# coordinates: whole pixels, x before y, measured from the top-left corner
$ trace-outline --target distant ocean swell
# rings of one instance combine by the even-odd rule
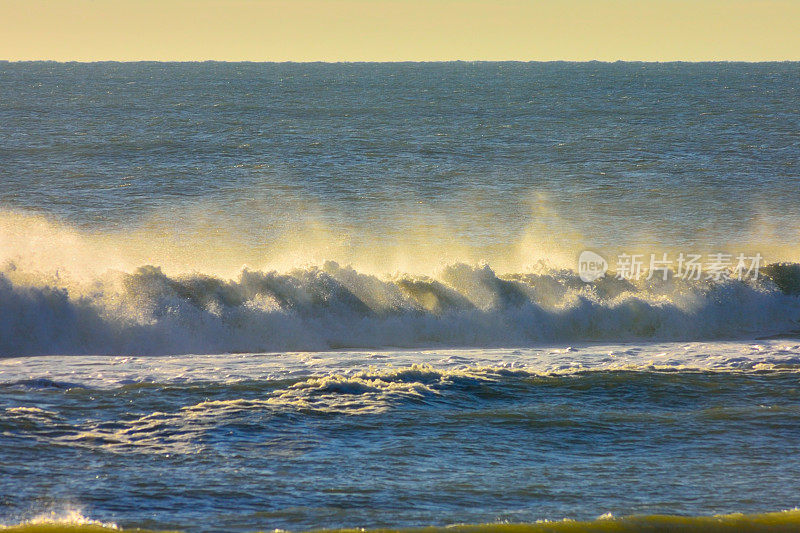
[[[800,264],[776,264],[765,268],[763,277],[755,281],[688,282],[683,280],[629,282],[608,277],[591,284],[582,283],[575,273],[566,269],[498,276],[489,266],[450,265],[433,277],[397,274],[383,279],[329,261],[321,266],[296,269],[285,273],[244,270],[232,281],[204,274],[169,276],[156,266],[143,266],[131,272],[109,272],[85,283],[66,282],[57,276],[34,276],[8,263],[0,273],[0,355],[69,354],[168,354],[322,350],[347,348],[520,346],[551,342],[650,340],[700,340],[742,338],[792,333],[800,328]]]

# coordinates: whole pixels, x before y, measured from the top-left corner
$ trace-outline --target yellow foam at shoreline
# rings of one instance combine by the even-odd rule
[[[555,522],[546,522],[507,524],[481,524],[448,526],[444,527],[361,529],[313,530],[318,533],[422,533],[569,533],[575,532],[622,533],[646,532],[651,533],[699,532],[708,533],[747,532],[795,532],[800,530],[800,510],[755,514],[736,514],[696,517],[669,516],[665,515],[634,516],[623,518],[602,518],[592,521],[578,521],[566,520]],[[1,528],[5,533],[100,533],[120,530],[95,524],[57,523],[26,523],[18,525]],[[125,531],[144,533],[150,530],[126,529]]]

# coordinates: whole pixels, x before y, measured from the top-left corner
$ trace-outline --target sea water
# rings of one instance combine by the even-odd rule
[[[800,265],[800,64],[484,63],[317,64],[195,63],[0,63],[0,524],[64,523],[194,531],[405,527],[516,523],[533,530],[545,519],[573,528],[644,527],[797,528],[797,513],[765,514],[798,507],[800,434]],[[603,259],[605,276],[587,282],[578,259],[587,250]],[[651,515],[701,516],[735,513],[746,517],[658,519]],[[701,271],[685,268],[693,256]]]

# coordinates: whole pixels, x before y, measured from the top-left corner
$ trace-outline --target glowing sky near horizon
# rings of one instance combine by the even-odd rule
[[[369,61],[436,60],[732,60],[800,60],[800,0],[499,0],[113,0],[0,0],[0,59],[15,60],[44,59],[66,61],[125,60]]]

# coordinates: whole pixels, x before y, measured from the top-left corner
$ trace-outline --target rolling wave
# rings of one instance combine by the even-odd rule
[[[701,340],[756,337],[797,331],[800,317],[800,264],[775,264],[764,268],[765,275],[755,281],[685,281],[677,279],[630,282],[609,276],[591,284],[582,283],[575,272],[563,269],[500,276],[489,266],[449,265],[433,277],[398,274],[383,278],[331,262],[286,272],[242,270],[234,280],[198,273],[171,277],[155,266],[142,266],[130,272],[111,271],[80,284],[53,276],[39,278],[9,262],[0,273],[0,352],[3,356],[57,354],[167,354],[329,350],[351,348],[485,347],[530,345],[553,342],[652,340]]]
[[[253,380],[222,385],[200,382],[189,384],[132,382],[108,390],[78,386],[46,391],[49,397],[63,393],[80,402],[101,397],[104,406],[123,406],[124,410],[104,416],[96,409],[91,417],[75,417],[69,408],[24,406],[0,407],[0,434],[32,436],[39,444],[99,449],[120,454],[207,454],[214,432],[228,432],[233,425],[245,433],[262,431],[265,419],[271,430],[338,417],[370,416],[370,420],[397,421],[410,413],[431,415],[442,407],[462,410],[456,419],[462,424],[489,419],[497,423],[523,421],[526,428],[551,429],[555,426],[589,429],[600,426],[642,423],[669,424],[675,414],[614,408],[614,404],[635,393],[646,391],[649,401],[659,405],[673,401],[676,388],[701,395],[712,385],[720,405],[700,407],[685,419],[744,421],[758,420],[765,413],[763,403],[737,405],[737,395],[744,390],[766,399],[783,384],[796,382],[797,367],[759,366],[757,381],[749,371],[721,373],[658,367],[543,374],[511,367],[468,367],[443,370],[425,364],[405,367],[383,367],[314,375],[293,379]],[[541,402],[545,398],[570,396],[583,393],[606,405],[602,412],[581,403],[544,407]],[[38,384],[27,380],[0,384],[0,394],[27,391],[44,392]],[[792,423],[800,413],[795,406],[769,406],[770,411],[780,417],[780,424]],[[131,405],[143,405],[143,396],[148,396],[147,408],[130,410]],[[520,409],[520,404],[537,406],[533,414]]]

